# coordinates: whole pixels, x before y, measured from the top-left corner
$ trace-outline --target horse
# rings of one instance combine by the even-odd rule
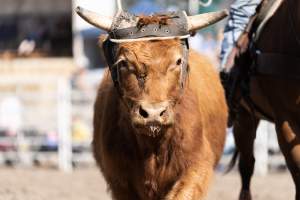
[[[238,166],[242,182],[239,200],[251,200],[250,184],[254,169],[255,162],[254,153],[254,142],[258,125],[261,119],[267,120],[275,124],[278,141],[281,150],[285,158],[287,166],[292,176],[296,190],[296,200],[300,200],[300,86],[300,0],[283,0],[279,8],[262,30],[258,39],[250,45],[255,49],[254,54],[249,59],[253,61],[250,70],[246,70],[245,63],[241,58],[236,58],[236,67],[248,74],[246,82],[249,84],[249,94],[244,96],[242,90],[243,84],[240,84],[235,95],[236,116],[233,122],[233,130],[236,146],[236,152],[235,159],[239,158],[239,162]],[[250,41],[252,36],[249,35]]]

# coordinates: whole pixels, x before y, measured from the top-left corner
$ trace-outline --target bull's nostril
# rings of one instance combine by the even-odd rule
[[[149,114],[148,115],[147,111],[145,111],[141,106],[139,109],[139,113],[142,117],[147,118],[148,118]]]
[[[166,110],[165,110],[161,112],[160,115],[161,116],[163,116],[165,114]]]

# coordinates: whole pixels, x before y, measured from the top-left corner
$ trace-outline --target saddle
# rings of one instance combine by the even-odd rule
[[[268,21],[269,21],[279,8],[283,2],[285,0],[263,0],[259,7],[258,8],[256,15],[253,17],[255,18],[254,22],[253,27],[249,27],[250,29],[254,28],[255,33],[254,34],[254,38],[253,38],[255,42],[259,39],[261,33]]]
[[[291,69],[284,66],[291,66],[296,64],[300,67],[300,57],[298,57],[276,53],[267,53],[259,52],[257,49],[253,48],[259,39],[261,34],[268,22],[280,7],[284,0],[264,0],[260,6],[261,7],[258,12],[256,18],[252,27],[250,28],[253,30],[252,35],[252,43],[254,44],[250,50],[255,56],[255,64],[256,66],[254,70],[256,74],[269,75],[283,78],[300,79],[300,68],[295,68]],[[272,65],[272,68],[268,67]]]

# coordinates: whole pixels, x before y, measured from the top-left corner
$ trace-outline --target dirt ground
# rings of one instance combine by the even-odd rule
[[[106,186],[97,169],[96,168],[75,170],[72,174],[66,174],[59,172],[56,170],[34,169],[14,169],[0,168],[0,200],[110,200],[109,196],[106,192]],[[293,200],[294,192],[292,181],[288,173],[281,173],[279,174],[271,174],[265,177],[255,177],[253,184],[254,200]],[[235,172],[224,176],[220,174],[217,174],[209,193],[207,200],[232,200],[236,199],[239,191],[239,177]]]

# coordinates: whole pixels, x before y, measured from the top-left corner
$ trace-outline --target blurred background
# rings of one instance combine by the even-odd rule
[[[92,132],[93,105],[97,88],[105,68],[105,62],[98,44],[98,36],[104,33],[89,25],[74,14],[74,8],[79,5],[98,12],[104,15],[114,15],[116,8],[116,1],[110,0],[0,0],[0,178],[0,199],[76,199],[108,199],[104,182],[95,166],[90,147]],[[286,170],[285,164],[278,147],[274,126],[263,121],[259,129],[256,146],[257,163],[256,167],[257,183],[255,193],[257,199],[291,199],[293,195],[292,182]],[[201,2],[196,0],[123,0],[124,8],[136,14],[143,13],[149,14],[155,12],[181,10],[186,10],[189,15],[212,11],[229,7],[232,1],[210,0]],[[199,32],[190,40],[192,48],[211,58],[217,69],[219,65],[219,54],[223,28],[226,21]],[[239,185],[239,179],[237,173],[226,176],[217,175],[217,180],[208,199],[222,199],[237,198]],[[234,149],[233,139],[229,129],[224,156],[217,170],[220,174],[224,171]],[[270,192],[275,189],[283,190],[282,197]],[[260,195],[263,187],[267,187],[270,183],[275,184],[268,189],[264,189],[265,193]],[[281,185],[276,186],[277,179],[281,179]]]

